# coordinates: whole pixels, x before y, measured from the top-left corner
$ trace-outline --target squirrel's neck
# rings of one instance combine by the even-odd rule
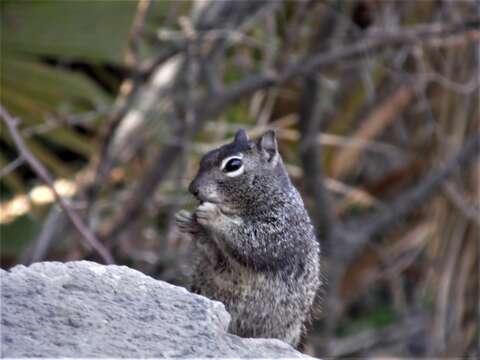
[[[301,198],[296,189],[293,185],[289,177],[283,164],[280,162],[274,171],[275,177],[270,176],[260,177],[255,180],[256,184],[253,184],[254,187],[259,189],[260,191],[253,191],[249,194],[248,199],[249,204],[244,210],[250,214],[268,213],[283,212],[286,207],[296,206],[300,203],[303,205]]]

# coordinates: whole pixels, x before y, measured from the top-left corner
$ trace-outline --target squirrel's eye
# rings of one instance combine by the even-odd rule
[[[222,162],[220,168],[225,174],[226,176],[231,177],[235,177],[240,175],[243,174],[244,170],[244,165],[242,160],[243,156],[243,154],[238,154],[225,158]]]
[[[229,172],[227,173],[233,172],[241,168],[242,164],[242,160],[238,158],[235,158],[231,159],[226,163],[224,167],[224,171]]]

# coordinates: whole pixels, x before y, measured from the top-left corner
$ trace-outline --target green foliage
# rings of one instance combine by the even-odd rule
[[[23,251],[30,241],[38,235],[41,225],[28,214],[17,218],[14,222],[0,225],[0,245],[2,257],[15,257]]]
[[[47,118],[64,125],[60,127],[53,125],[52,129],[33,137],[28,138],[27,142],[34,154],[57,176],[67,176],[72,172],[71,165],[60,160],[52,147],[45,144],[53,144],[64,148],[69,151],[88,157],[95,148],[91,145],[92,140],[71,127],[66,127],[66,115],[79,114],[107,106],[112,100],[97,84],[83,74],[64,66],[50,66],[43,59],[55,59],[58,63],[73,61],[85,62],[93,66],[100,64],[121,65],[124,50],[136,7],[136,1],[97,1],[89,2],[87,7],[84,1],[42,1],[5,1],[1,3],[1,26],[2,38],[1,47],[2,59],[0,69],[1,80],[0,102],[8,111],[22,119],[21,129],[37,127],[45,124]],[[1,180],[4,186],[15,191],[26,188],[17,175],[10,174]],[[12,143],[3,125],[0,129],[0,140],[8,144]],[[1,161],[3,166],[8,163],[8,157],[2,156]]]
[[[45,114],[57,112],[63,107],[81,110],[93,109],[96,104],[105,103],[108,98],[96,85],[82,75],[60,68],[53,68],[41,63],[35,59],[7,53],[1,64],[1,80],[2,90],[0,98],[3,104],[16,115],[21,117],[28,124],[41,123]]]
[[[337,332],[337,336],[343,337],[361,332],[370,329],[377,329],[382,328],[394,322],[398,317],[397,312],[391,307],[387,305],[377,306],[373,311],[363,313],[361,317],[356,318],[347,320],[347,321],[338,327]]]
[[[16,53],[35,55],[39,54],[67,58],[87,59],[93,61],[116,63],[120,63],[133,17],[135,13],[136,1],[90,1],[87,6],[84,1],[75,1],[41,0],[39,1],[2,1],[2,33],[9,36],[2,36],[2,47]]]

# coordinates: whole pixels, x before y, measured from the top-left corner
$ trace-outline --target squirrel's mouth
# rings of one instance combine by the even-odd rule
[[[197,195],[196,197],[200,204],[201,205],[207,202],[215,204],[217,204],[220,202],[216,199],[210,198],[204,197],[206,196]]]

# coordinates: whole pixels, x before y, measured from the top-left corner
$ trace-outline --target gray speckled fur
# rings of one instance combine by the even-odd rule
[[[177,223],[183,232],[191,234],[199,256],[192,277],[191,290],[224,303],[232,318],[229,330],[235,334],[246,337],[273,337],[287,342],[294,346],[298,345],[303,331],[305,322],[309,319],[313,302],[320,283],[319,248],[312,225],[301,198],[288,176],[278,151],[274,132],[268,132],[256,142],[248,139],[244,131],[240,129],[233,142],[207,153],[202,159],[199,171],[189,188],[202,203],[193,214],[183,210],[177,214]],[[223,159],[239,153],[243,154],[244,173],[236,177],[229,177],[219,168]]]

